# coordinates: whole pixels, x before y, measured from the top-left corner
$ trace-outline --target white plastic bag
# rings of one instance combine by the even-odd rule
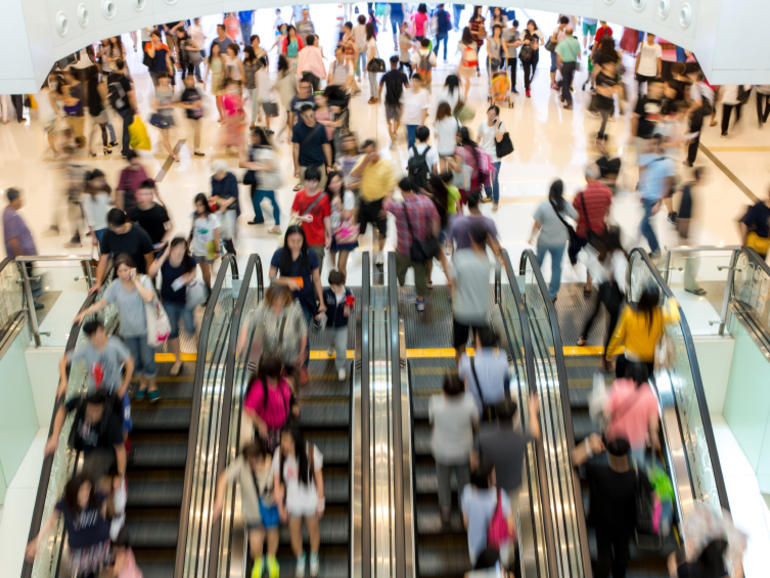
[[[196,279],[186,286],[186,309],[195,309],[197,306],[205,304],[208,298],[208,289],[202,281]]]
[[[601,372],[595,372],[593,376],[593,386],[588,402],[589,410],[589,414],[593,421],[604,427],[606,420],[604,414],[604,410],[608,400],[608,389],[605,383],[604,377]]]

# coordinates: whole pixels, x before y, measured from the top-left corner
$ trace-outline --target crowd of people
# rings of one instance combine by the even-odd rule
[[[522,27],[511,9],[473,7],[466,27],[459,27],[463,7],[368,3],[367,15],[346,11],[335,34],[335,54],[325,55],[308,7],[296,6],[288,22],[276,8],[273,39],[253,35],[254,11],[227,13],[210,43],[198,18],[142,29],[130,37],[154,88],[150,111],[139,111],[134,75],[121,36],[82,49],[51,73],[46,86],[57,117],[46,126],[50,151],[61,160],[63,189],[55,205],[50,232],[58,234],[67,226],[70,246],[80,246],[87,237],[100,254],[94,289],[101,297],[77,316],[88,342],[62,359],[58,398],[67,393],[69,366],[86,363],[89,393],[68,398],[60,408],[45,452],[54,453],[66,414],[76,414],[69,445],[85,454],[84,468],[69,481],[54,513],[40,531],[44,537],[61,515],[67,528],[73,575],[90,576],[110,567],[116,576],[139,575],[125,534],[126,462],[131,430],[131,399],[157,403],[161,396],[148,310],[158,302],[170,322],[166,348],[175,356],[170,375],[181,373],[180,330],[195,336],[195,309],[205,303],[220,256],[235,253],[242,213],[240,184],[244,185],[254,213],[248,223],[284,238],[270,260],[270,285],[261,304],[242,329],[238,345],[253,369],[244,400],[249,432],[239,457],[221,474],[213,515],[220,516],[228,483],[240,483],[255,576],[278,576],[278,527],[288,523],[297,576],[319,575],[320,518],[324,512],[323,454],[305,438],[297,396],[309,380],[309,331],[324,325],[339,381],[347,379],[347,326],[356,304],[346,281],[349,257],[362,243],[372,246],[375,267],[382,269],[388,229],[394,234],[398,282],[413,269],[416,312],[425,312],[437,260],[452,291],[453,336],[457,365],[429,406],[442,525],[451,525],[451,477],[455,476],[473,567],[515,566],[518,499],[526,444],[540,436],[537,402],[530,401],[524,434],[518,427],[517,404],[510,396],[507,358],[489,324],[490,256],[502,256],[497,224],[479,208],[487,202],[496,213],[501,202],[499,175],[514,147],[499,104],[513,104],[521,65],[525,98],[532,98],[532,83],[542,51],[550,53],[550,84],[566,110],[572,109],[578,65],[586,62],[591,93],[588,111],[602,120],[594,141],[600,155],[585,167],[585,184],[569,203],[562,180],[556,180],[536,210],[530,239],[541,265],[550,257],[549,295],[556,302],[566,261],[585,270],[584,295],[597,291],[595,308],[584,322],[577,345],[584,345],[602,304],[608,313],[602,366],[618,376],[602,409],[607,423],[603,437],[589,437],[574,450],[574,462],[586,466],[599,559],[596,576],[624,576],[640,484],[634,468],[649,464],[645,449],[659,447],[657,399],[649,383],[657,344],[674,313],[659,306],[659,293],[646,289],[637,302],[624,305],[628,246],[610,215],[621,167],[634,174],[643,216],[633,246],[644,240],[653,258],[662,252],[651,218],[662,208],[685,244],[705,171],[696,162],[701,130],[722,104],[722,135],[753,93],[760,127],[770,114],[769,86],[710,86],[692,55],[652,35],[626,28],[620,41],[606,22],[561,15],[553,32],[543,33],[532,19]],[[150,146],[142,115],[159,131],[159,143],[173,163],[181,152],[172,146],[171,131],[183,127],[192,159],[204,157],[201,133],[210,96],[219,122],[218,159],[212,162],[210,182],[193,199],[189,219],[172,218],[137,152]],[[37,254],[31,234],[20,215],[21,192],[9,188],[3,220],[8,256]],[[742,241],[765,257],[770,247],[770,195],[750,208],[741,220]],[[368,90],[368,104],[382,103],[388,127],[387,142],[378,142],[351,113],[351,99]],[[613,159],[607,146],[611,119],[632,109],[632,154]],[[119,145],[126,162],[113,189],[102,171],[83,166],[81,156],[110,155]],[[294,198],[282,217],[277,191],[288,182],[280,161],[283,133],[290,146]],[[477,122],[469,99],[471,80],[483,74],[489,81],[487,110]],[[111,303],[118,307],[121,337],[109,336],[101,322],[91,318]],[[402,167],[380,153],[382,146],[399,147],[403,137],[408,154]],[[382,59],[378,39],[389,19],[394,54]],[[675,565],[672,576],[708,576],[693,569],[701,560]],[[455,64],[447,64],[449,34],[459,32]],[[656,485],[665,528],[671,497]],[[634,55],[634,83],[628,83],[622,54]],[[19,114],[24,99],[1,97],[3,121],[11,101]],[[440,61],[451,68],[441,84],[433,81]],[[101,289],[111,259],[116,278]],[[309,536],[309,557],[303,547],[302,520]],[[675,161],[681,149],[687,168],[679,171]],[[263,200],[271,203],[272,217],[263,215]],[[40,537],[31,542],[27,554],[34,556]],[[469,338],[475,346],[474,356],[465,352]]]

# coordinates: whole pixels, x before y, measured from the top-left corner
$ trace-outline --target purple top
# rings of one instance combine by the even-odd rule
[[[498,234],[495,223],[493,220],[485,216],[463,215],[465,216],[456,216],[451,222],[449,233],[450,239],[454,241],[458,250],[469,248],[471,244],[470,239],[470,232],[475,223],[480,222],[487,230],[490,236],[497,238]]]
[[[38,255],[37,250],[31,233],[29,229],[19,213],[8,205],[3,212],[3,227],[6,252],[8,257],[14,258],[20,255]],[[14,252],[11,246],[10,239],[17,238],[21,251],[20,253]]]

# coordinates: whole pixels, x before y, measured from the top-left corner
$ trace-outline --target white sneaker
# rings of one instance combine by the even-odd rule
[[[330,347],[327,347],[327,356],[331,358],[334,354],[334,349],[332,346],[328,346]]]
[[[304,578],[305,574],[306,560],[306,556],[304,552],[297,557],[295,572],[295,578]]]
[[[310,574],[311,578],[316,578],[319,574],[319,566],[320,566],[318,553],[312,553],[311,551],[310,558]]]
[[[339,381],[345,381],[346,379],[346,372],[345,368],[340,368],[338,371],[338,377]]]

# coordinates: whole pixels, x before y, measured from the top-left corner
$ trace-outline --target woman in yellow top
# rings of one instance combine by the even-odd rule
[[[611,364],[621,345],[625,348],[623,357],[619,359],[616,374],[620,377],[626,376],[626,366],[633,363],[645,363],[651,376],[654,369],[655,352],[656,346],[664,333],[666,324],[678,321],[678,309],[675,302],[671,300],[666,308],[659,306],[660,294],[659,289],[653,285],[644,289],[638,302],[627,305],[623,311],[605,353],[607,365]]]

